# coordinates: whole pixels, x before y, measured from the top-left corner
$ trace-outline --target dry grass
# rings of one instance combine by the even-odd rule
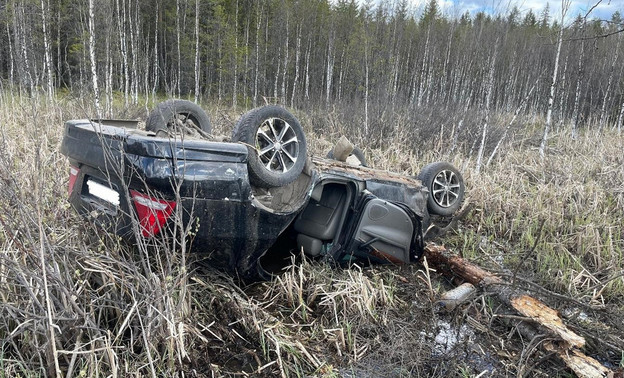
[[[0,295],[0,370],[7,376],[223,376],[238,375],[271,376],[471,376],[493,368],[498,375],[514,374],[531,359],[512,357],[523,348],[515,339],[497,338],[487,331],[464,341],[462,346],[441,354],[435,341],[441,328],[459,327],[468,321],[484,323],[494,311],[482,296],[451,318],[435,313],[430,297],[448,285],[421,265],[338,270],[321,263],[297,262],[274,281],[241,288],[227,276],[191,262],[193,254],[169,244],[129,247],[82,221],[66,203],[67,161],[59,152],[63,120],[92,115],[88,103],[79,98],[60,98],[54,104],[2,94],[0,98]],[[375,167],[416,175],[425,162],[447,159],[462,168],[475,207],[458,232],[441,241],[472,258],[503,273],[532,279],[549,289],[575,298],[590,309],[605,305],[620,320],[624,289],[622,220],[624,204],[623,137],[615,134],[595,135],[589,132],[572,141],[562,134],[554,137],[544,163],[529,143],[505,144],[502,155],[476,175],[469,141],[460,139],[456,154],[448,155],[452,126],[435,131],[429,141],[433,148],[417,149],[404,120],[399,115],[390,125],[397,133],[373,143],[364,136],[349,133]],[[338,135],[352,130],[333,113],[326,116],[298,114],[309,133],[311,152],[324,155]],[[209,110],[216,132],[227,135],[238,114],[213,107]],[[477,346],[491,356],[509,354],[507,358],[472,360]],[[143,116],[144,105],[119,111],[119,115]],[[490,346],[505,345],[502,351]]]
[[[468,224],[455,242],[469,257],[486,256],[501,261],[506,269],[534,272],[533,279],[556,291],[566,293],[582,301],[597,305],[609,303],[622,306],[621,298],[624,291],[624,280],[622,268],[624,264],[624,236],[622,225],[624,210],[624,161],[623,155],[624,137],[608,132],[601,135],[587,133],[574,140],[563,134],[553,138],[547,158],[542,163],[535,149],[513,150],[506,154],[490,169],[480,175],[468,173],[466,178],[471,188],[470,197],[477,207]]]

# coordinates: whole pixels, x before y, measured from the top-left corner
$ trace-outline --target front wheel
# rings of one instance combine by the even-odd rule
[[[246,144],[249,150],[248,167],[251,183],[257,186],[267,188],[285,186],[296,180],[303,170],[307,157],[307,145],[302,127],[297,119],[284,108],[277,106],[264,106],[252,110],[244,114],[237,123],[232,134],[232,141]]]
[[[454,214],[460,207],[464,199],[465,191],[465,187],[463,178],[460,172],[452,165],[446,162],[435,162],[424,167],[417,177],[429,191],[428,202],[428,206],[429,212],[436,215],[447,216]]]

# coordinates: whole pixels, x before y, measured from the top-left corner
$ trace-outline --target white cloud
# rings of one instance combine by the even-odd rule
[[[535,0],[438,0],[438,4],[443,14],[452,17],[457,17],[467,11],[473,14],[482,11],[492,14],[507,14],[515,5],[523,13],[530,11],[539,16],[548,3],[551,20],[560,19],[562,0],[551,1]],[[579,14],[584,15],[595,5],[599,3],[593,10],[589,16],[604,19],[609,18],[615,11],[619,11],[624,15],[624,0],[572,0],[566,19],[570,20],[574,18]],[[411,6],[418,14],[422,11],[429,0],[411,0]]]

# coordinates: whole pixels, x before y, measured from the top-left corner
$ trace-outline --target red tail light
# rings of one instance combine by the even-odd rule
[[[70,173],[68,189],[68,196],[72,196],[71,195],[79,173],[79,169],[72,166],[70,166]]]
[[[175,208],[177,202],[172,202],[150,197],[133,190],[129,190],[136,209],[142,234],[145,237],[150,237],[158,234]]]

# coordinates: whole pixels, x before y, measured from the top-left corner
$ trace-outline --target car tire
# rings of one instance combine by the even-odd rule
[[[461,207],[465,194],[465,186],[463,178],[460,172],[452,165],[446,162],[435,162],[424,167],[417,177],[429,191],[427,206],[430,213],[442,216],[448,216],[453,214]]]
[[[359,160],[360,164],[360,166],[367,167],[368,167],[368,165],[365,157],[364,154],[358,147],[354,147],[353,151],[352,152],[349,156],[353,156]],[[335,159],[334,156],[333,148],[327,153],[326,158],[331,159]]]
[[[297,119],[292,114],[282,107],[270,105],[256,108],[244,114],[237,123],[232,134],[232,141],[244,143],[249,149],[248,166],[250,181],[255,186],[267,188],[285,186],[296,180],[303,170],[307,157],[307,145],[302,127]]]
[[[146,121],[146,130],[155,132],[157,136],[170,136],[178,134],[180,131],[176,130],[176,120],[179,119],[183,122],[191,121],[196,126],[204,133],[210,134],[211,130],[211,125],[209,117],[203,109],[198,105],[190,101],[178,99],[173,99],[159,103],[153,111],[149,115]]]

